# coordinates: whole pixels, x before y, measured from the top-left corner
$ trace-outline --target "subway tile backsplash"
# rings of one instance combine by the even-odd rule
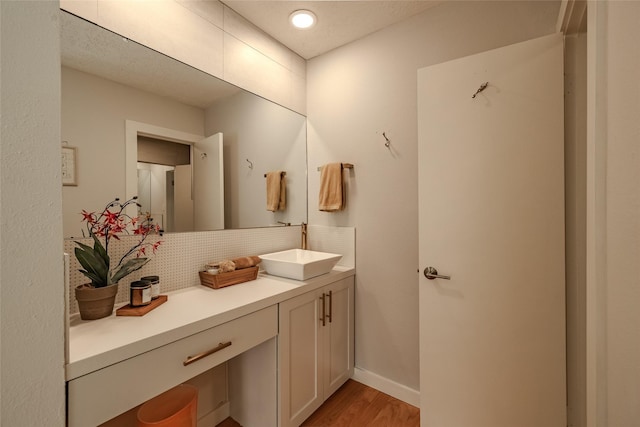
[[[151,261],[141,269],[120,280],[116,305],[127,302],[129,297],[128,289],[130,282],[149,275],[160,275],[161,293],[174,291],[192,286],[200,286],[198,273],[208,263],[237,257],[261,254],[300,247],[301,243],[301,226],[290,226],[202,232],[178,233],[169,233],[158,237],[163,242],[155,255],[151,255]],[[349,227],[310,227],[308,233],[309,249],[344,254],[341,265],[351,265],[355,255],[353,247],[355,230]],[[74,291],[76,286],[88,282],[87,278],[78,271],[80,266],[73,254],[76,240],[92,246],[92,239],[65,239],[64,244],[64,251],[69,254],[69,290],[68,313],[73,314],[78,312]],[[135,244],[136,236],[123,236],[120,241],[111,239],[109,252],[112,260],[117,260],[125,251]]]

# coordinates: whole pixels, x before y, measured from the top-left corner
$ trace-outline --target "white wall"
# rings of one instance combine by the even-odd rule
[[[63,205],[64,237],[81,236],[82,226],[80,212],[84,209],[90,211],[101,211],[105,203],[116,197],[124,198],[126,194],[125,179],[125,120],[131,120],[197,135],[204,135],[204,110],[174,101],[63,66],[62,71],[62,94],[61,110],[62,129],[61,138],[71,146],[77,147],[77,166],[78,186],[63,186]]]
[[[267,35],[219,1],[152,0],[143,1],[121,0],[61,0],[61,7],[88,20],[245,89],[304,114],[306,105],[305,86],[306,61]]]
[[[610,1],[589,3],[589,51],[591,58],[589,65],[589,141],[588,163],[589,169],[588,252],[590,267],[588,274],[588,380],[589,426],[637,426],[640,416],[640,310],[637,305],[640,300],[640,237],[640,121],[640,92],[638,82],[640,71],[640,51],[637,42],[640,38],[640,3]]]
[[[306,142],[306,121],[303,116],[260,98],[246,92],[239,92],[233,96],[220,100],[207,109],[205,113],[205,135],[222,132],[224,136],[225,200],[225,228],[257,227],[276,223],[280,221],[299,224],[307,219]],[[271,212],[266,210],[266,183],[265,172],[281,170],[286,172],[286,210]],[[246,158],[252,162],[254,168],[250,168]]]
[[[1,67],[0,72],[2,126],[0,132],[0,192],[2,199],[0,206],[0,394],[0,426],[63,426],[65,421],[64,350],[64,302],[62,252],[60,137],[59,107],[60,97],[60,52],[58,32],[58,4],[52,1],[1,1],[0,6]]]
[[[418,266],[417,139],[416,72],[419,68],[475,53],[549,34],[555,31],[559,3],[537,2],[456,1],[440,5],[412,18],[309,61],[307,74],[309,175],[309,222],[314,224],[355,226],[357,231],[356,322],[356,365],[362,375],[386,391],[417,403],[419,384],[418,325]],[[348,209],[339,213],[319,212],[317,208],[318,176],[316,166],[335,161],[351,162],[356,166],[349,176]],[[391,140],[390,150],[384,147],[383,131]]]

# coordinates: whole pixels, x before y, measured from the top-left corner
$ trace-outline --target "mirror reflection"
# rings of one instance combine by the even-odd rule
[[[190,145],[143,136],[137,136],[137,191],[139,207],[139,214],[143,212],[150,212],[156,223],[160,224],[161,228],[167,232],[190,231],[194,229],[193,222],[193,202],[190,196],[185,201],[176,203],[176,198],[183,194],[191,194],[192,190],[190,177],[192,168]]]
[[[306,166],[306,118],[301,115],[65,12],[61,12],[62,86],[62,144],[76,148],[75,186],[63,186],[63,216],[65,237],[78,237],[81,232],[81,210],[101,210],[106,202],[117,196],[122,198],[138,194],[145,212],[151,212],[155,220],[168,232],[257,227],[276,225],[280,222],[298,224],[307,220]],[[286,204],[283,210],[267,211],[266,174],[273,171],[286,172]]]

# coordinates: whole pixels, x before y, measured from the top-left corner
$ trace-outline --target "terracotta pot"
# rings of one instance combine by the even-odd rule
[[[112,314],[115,302],[115,298],[118,291],[118,286],[117,284],[99,288],[94,288],[89,284],[83,284],[75,288],[75,294],[79,309],[81,319],[86,320],[94,320],[110,316]]]

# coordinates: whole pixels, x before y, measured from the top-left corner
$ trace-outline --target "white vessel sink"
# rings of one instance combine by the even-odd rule
[[[284,251],[261,255],[259,256],[262,260],[261,264],[264,270],[269,274],[276,276],[300,280],[306,280],[329,272],[342,257],[342,255],[298,249],[293,249]]]

